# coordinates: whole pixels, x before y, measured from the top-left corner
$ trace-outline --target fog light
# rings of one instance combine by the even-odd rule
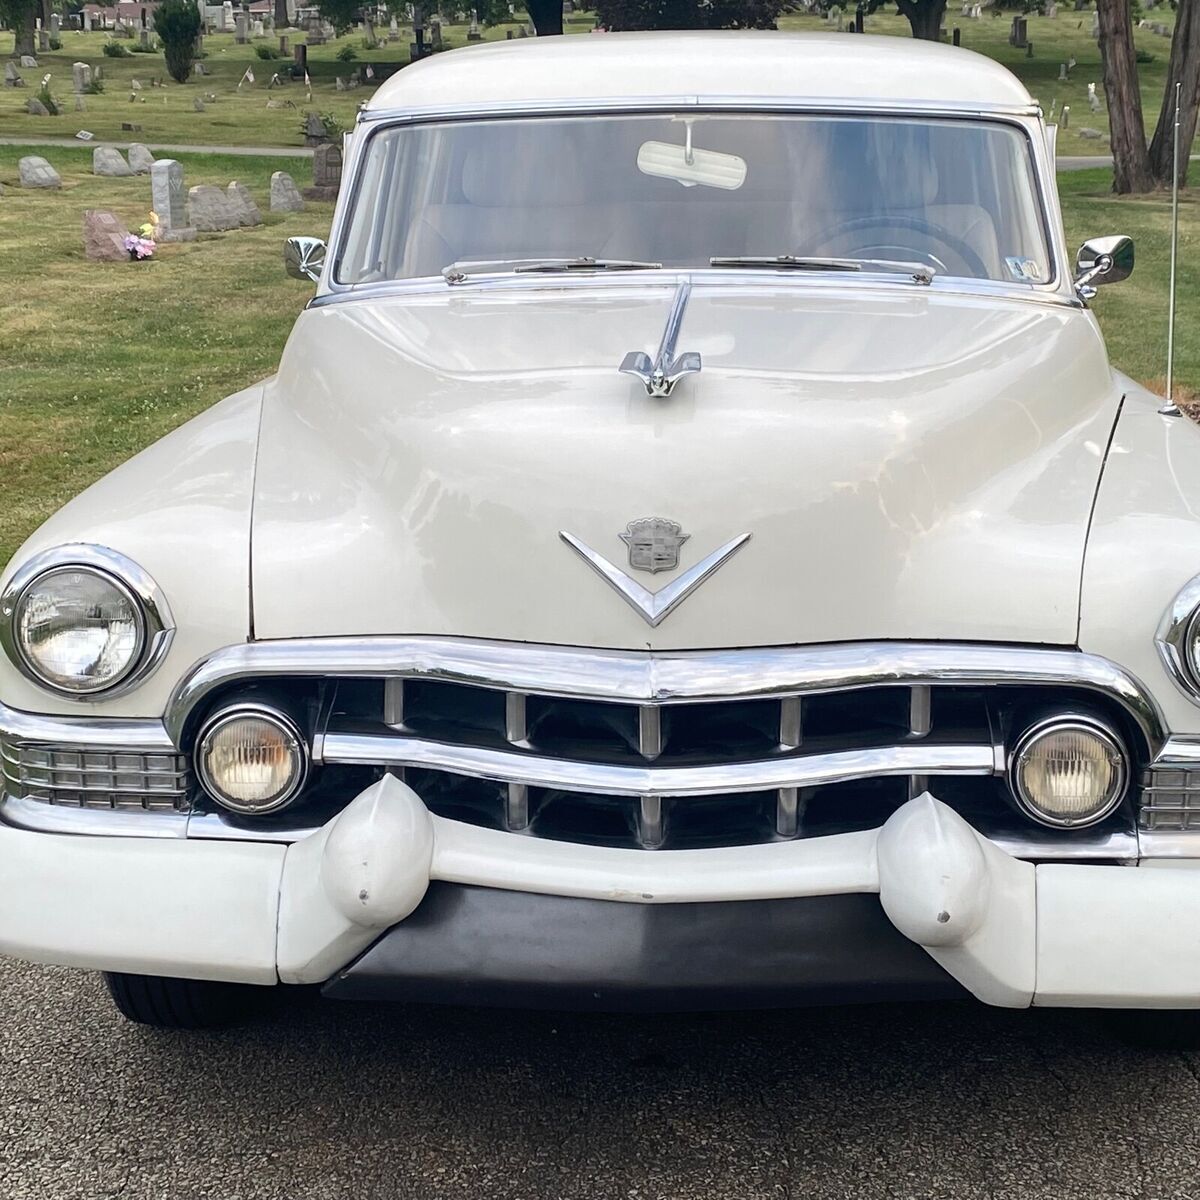
[[[1114,810],[1124,794],[1129,764],[1124,747],[1110,731],[1086,718],[1059,717],[1034,726],[1021,737],[1010,763],[1010,787],[1020,807],[1037,822],[1060,829],[1094,825]]]
[[[222,712],[207,725],[198,740],[196,768],[202,786],[221,806],[240,814],[259,815],[279,810],[292,801],[302,788],[308,769],[307,751],[299,732],[288,718],[270,708],[244,705]]]

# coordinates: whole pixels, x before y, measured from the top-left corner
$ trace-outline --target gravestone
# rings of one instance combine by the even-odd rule
[[[42,156],[28,156],[20,158],[18,166],[19,182],[22,187],[34,189],[57,189],[61,187],[61,178],[55,169]]]
[[[325,144],[316,147],[313,158],[313,185],[302,192],[305,199],[325,201],[336,200],[341,181],[342,167],[342,153],[340,147],[333,144]]]
[[[48,53],[51,48],[49,31],[41,28],[38,32],[38,51],[41,53]]]
[[[224,0],[222,7],[222,16],[221,27],[224,32],[231,32],[235,30],[234,13],[232,0]]]
[[[231,206],[226,192],[218,187],[200,184],[189,189],[187,199],[187,217],[189,226],[200,232],[219,232],[238,227],[241,223],[239,215]]]
[[[202,97],[196,96],[193,101],[193,110],[196,112],[205,112],[205,103]]]
[[[20,67],[27,69],[38,69],[38,61],[33,55],[22,55],[20,58]]]
[[[140,30],[139,36],[140,46],[147,51],[151,49],[150,33],[148,29],[144,28]]]
[[[5,63],[4,82],[4,86],[10,88],[25,87],[24,81],[18,72],[16,65],[10,60]]]
[[[128,155],[129,167],[134,174],[143,175],[150,173],[155,160],[152,154],[144,144],[134,143],[129,146]]]
[[[227,185],[226,194],[230,210],[237,215],[237,224],[245,227],[256,226],[262,224],[262,218],[261,213],[247,188],[238,181],[232,181]]]
[[[195,62],[193,68],[194,74],[201,77],[209,75],[209,68],[202,62]]]
[[[245,44],[248,39],[247,31],[248,29],[248,19],[247,14],[243,11],[238,11],[235,16],[235,40],[237,44]]]
[[[1087,94],[1090,111],[1094,113],[1101,111],[1101,103],[1097,95],[1095,82],[1088,85],[1088,90]]]
[[[1069,78],[1068,75],[1067,65],[1063,62],[1060,66],[1060,69],[1058,79],[1059,82],[1067,82]]]
[[[183,184],[183,168],[177,160],[164,159],[155,161],[151,169],[151,208],[158,216],[161,241],[182,241],[195,239],[195,230],[188,226]]]
[[[74,62],[72,68],[73,92],[82,93],[91,85],[92,75],[90,66],[84,62]]]
[[[265,34],[264,21],[255,19],[251,23],[251,36],[257,38],[262,38]]]
[[[77,112],[86,112],[86,103],[84,97],[81,93],[76,93],[74,97],[74,110]]]
[[[307,73],[307,45],[302,43],[296,45],[293,50],[294,66],[294,71],[302,76]]]
[[[41,116],[51,116],[50,111],[44,103],[35,96],[29,98],[26,103],[26,107],[28,115]]]
[[[1092,39],[1098,41],[1100,36],[1100,30],[1099,15],[1098,11],[1093,11],[1092,17],[1091,34]]]
[[[320,114],[313,112],[308,112],[305,119],[305,139],[307,145],[319,147],[327,142],[328,136]]]
[[[83,214],[83,240],[86,259],[93,261],[131,262],[130,254],[123,244],[128,232],[111,212],[99,210],[86,210]]]
[[[289,44],[289,39],[288,35],[280,35],[279,40],[279,51],[281,55],[286,57],[290,53]]]
[[[1102,139],[1104,135],[1100,130],[1085,127],[1079,128],[1079,137],[1088,140],[1098,140]]]
[[[1061,129],[1065,129],[1069,128],[1069,123],[1070,105],[1064,105],[1060,116],[1059,125]]]
[[[98,176],[119,177],[131,176],[133,172],[119,150],[112,147],[101,146],[95,148],[93,152],[93,174]]]
[[[304,203],[299,190],[290,174],[282,171],[272,173],[270,184],[270,194],[269,207],[271,212],[294,212],[303,210]]]
[[[952,32],[952,44],[956,47],[961,47],[961,27],[955,26]]]
[[[1022,16],[1013,17],[1009,38],[1009,45],[1015,48],[1024,49],[1027,44],[1027,19]]]
[[[90,13],[86,8],[82,10],[82,26],[84,32],[92,32],[92,18]]]

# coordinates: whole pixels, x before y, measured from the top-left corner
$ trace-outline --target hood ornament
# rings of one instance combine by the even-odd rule
[[[678,285],[656,357],[654,361],[644,352],[632,351],[625,355],[618,369],[621,373],[630,374],[641,380],[648,396],[656,398],[670,397],[676,383],[684,376],[700,372],[702,368],[701,355],[695,351],[676,355],[676,344],[691,290],[691,282],[685,278]]]
[[[560,538],[579,554],[651,627],[656,627],[689,595],[750,539],[751,533],[744,533],[721,546],[656,592],[652,592],[567,531],[560,531]],[[647,518],[629,523],[626,533],[619,535],[628,546],[631,565],[636,569],[654,572],[672,569],[678,564],[679,548],[689,535],[682,534],[678,523],[662,518]]]
[[[691,536],[681,532],[681,526],[676,522],[664,518],[652,517],[629,522],[626,531],[618,536],[628,546],[629,562],[632,568],[653,573],[675,569],[678,565],[680,547]]]

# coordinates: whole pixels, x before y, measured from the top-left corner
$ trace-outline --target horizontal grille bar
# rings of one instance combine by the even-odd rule
[[[322,740],[321,755],[325,763],[380,765],[386,767],[423,767],[495,781],[594,794],[634,796],[701,796],[822,785],[886,776],[929,775],[993,775],[995,754],[990,744],[938,744],[927,741],[710,766],[680,767],[627,766],[574,760],[412,738],[329,731]]]

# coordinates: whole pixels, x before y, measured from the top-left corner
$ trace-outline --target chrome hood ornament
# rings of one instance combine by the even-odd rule
[[[621,373],[630,374],[641,380],[649,397],[665,398],[670,396],[676,383],[684,376],[700,372],[702,368],[701,355],[696,352],[689,352],[676,356],[676,344],[691,290],[691,281],[685,279],[678,285],[656,357],[653,363],[645,352],[635,351],[626,354],[619,367]]]
[[[656,592],[652,592],[567,531],[560,531],[560,537],[573,549],[633,607],[651,627],[656,627],[689,595],[750,539],[751,533],[744,533],[724,544]],[[678,523],[662,518],[649,518],[629,523],[626,533],[619,535],[629,548],[630,562],[635,568],[655,572],[674,568],[678,563],[679,548],[689,535],[680,534]]]

